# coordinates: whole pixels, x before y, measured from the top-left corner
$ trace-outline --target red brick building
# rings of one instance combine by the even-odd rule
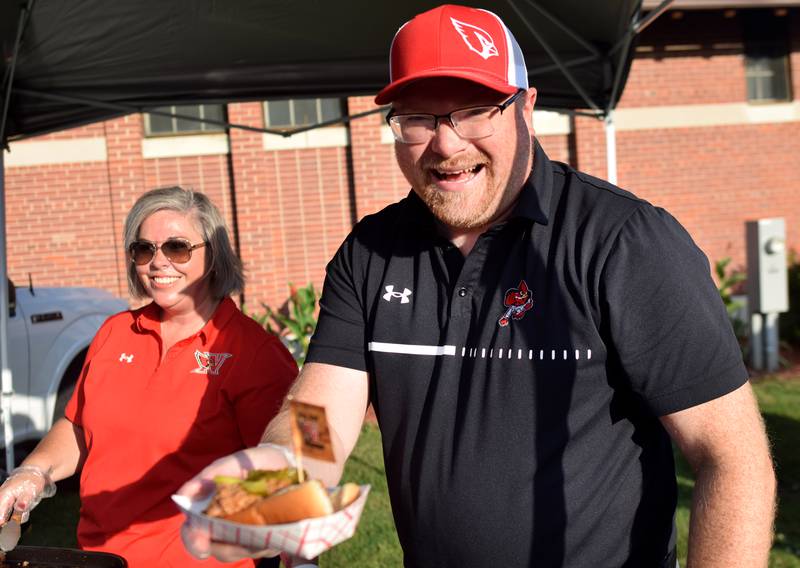
[[[219,205],[233,229],[247,272],[246,304],[255,311],[261,301],[279,305],[287,296],[288,283],[321,285],[325,264],[356,220],[404,196],[410,189],[394,163],[392,138],[379,113],[343,125],[324,127],[288,138],[242,130],[198,132],[199,123],[135,115],[14,143],[5,156],[9,274],[17,284],[26,283],[30,273],[36,285],[95,285],[127,298],[121,230],[125,214],[138,195],[150,188],[176,184],[205,191]],[[735,267],[745,266],[745,221],[765,217],[785,217],[789,247],[800,250],[800,72],[800,9],[791,2],[746,2],[737,4],[683,0],[654,22],[639,38],[627,86],[615,116],[619,185],[672,212],[687,228],[712,262],[730,256]],[[534,119],[537,135],[549,155],[599,177],[606,177],[606,143],[603,123],[593,118],[536,112]],[[369,96],[341,100],[236,103],[223,108],[203,107],[203,113],[227,111],[228,122],[259,127],[323,120],[340,112],[352,114],[375,108]]]

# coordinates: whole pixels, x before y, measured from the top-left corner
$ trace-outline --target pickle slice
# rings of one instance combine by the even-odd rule
[[[241,483],[243,479],[236,477],[232,476],[228,476],[218,475],[213,478],[214,483],[218,486],[227,485],[232,485]]]
[[[244,490],[251,494],[263,496],[267,496],[284,487],[298,483],[298,472],[296,468],[288,468],[281,470],[251,470],[244,479],[231,476],[217,476],[213,479],[217,486],[232,485],[239,485]]]

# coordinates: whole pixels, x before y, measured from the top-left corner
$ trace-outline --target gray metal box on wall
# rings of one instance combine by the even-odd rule
[[[746,227],[747,253],[747,271],[748,305],[751,313],[776,313],[788,311],[788,282],[785,238],[785,221],[781,217],[747,222]]]

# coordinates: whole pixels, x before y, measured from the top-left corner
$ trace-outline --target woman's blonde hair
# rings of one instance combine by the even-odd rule
[[[222,298],[243,289],[244,283],[242,263],[232,248],[224,219],[211,201],[202,193],[176,186],[148,191],[139,197],[126,217],[123,236],[124,246],[128,260],[127,277],[129,290],[132,296],[138,298],[148,296],[138,277],[135,265],[127,256],[130,244],[137,240],[141,225],[151,215],[162,210],[169,210],[193,216],[196,227],[202,236],[205,243],[205,269],[210,279],[210,291],[215,298]]]

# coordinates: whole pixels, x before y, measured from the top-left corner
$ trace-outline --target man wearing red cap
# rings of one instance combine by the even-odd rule
[[[387,478],[405,565],[439,567],[540,566],[676,566],[674,516],[677,492],[671,441],[679,447],[697,473],[689,543],[690,566],[764,566],[770,546],[775,483],[764,429],[725,310],[709,274],[708,261],[670,214],[612,185],[550,160],[535,140],[532,116],[537,91],[528,87],[524,59],[516,40],[497,16],[484,10],[446,5],[418,15],[399,30],[391,47],[391,83],[375,97],[378,104],[393,103],[387,120],[396,139],[396,158],[413,191],[405,199],[359,222],[328,265],[317,331],[293,395],[300,400],[326,406],[339,460],[336,465],[308,460],[308,472],[332,485],[338,481],[344,461],[354,447],[368,402],[375,407],[382,434]],[[220,473],[239,473],[243,460],[267,469],[286,466],[283,448],[291,447],[285,412],[269,425],[262,446],[218,461],[182,490],[197,495],[203,480]],[[252,552],[209,544],[209,536],[187,528],[184,542],[196,553],[230,559]]]

